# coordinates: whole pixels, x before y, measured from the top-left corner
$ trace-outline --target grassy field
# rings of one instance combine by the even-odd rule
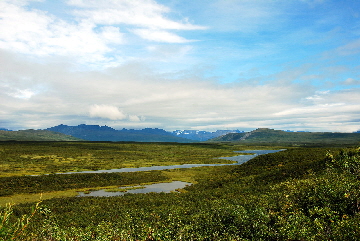
[[[102,170],[122,168],[158,166],[165,166],[183,164],[212,163],[231,163],[230,161],[213,158],[224,156],[231,156],[235,155],[232,149],[225,145],[201,144],[150,143],[123,143],[101,142],[0,142],[0,177],[11,176],[33,175],[48,174],[62,172],[75,172],[89,170]]]
[[[211,144],[137,143],[70,143],[66,142],[50,143],[0,143],[1,166],[7,172],[1,172],[0,183],[0,201],[2,207],[0,217],[0,240],[264,240],[360,240],[360,192],[360,150],[356,147],[309,147],[289,148],[285,151],[259,156],[242,165],[234,166],[199,167],[198,168],[128,173],[114,173],[28,176],[28,174],[41,174],[68,171],[106,169],[145,165],[170,165],[184,163],[211,163],[225,161],[213,158],[223,156],[232,156],[234,150],[270,148],[258,146],[249,147],[237,145]],[[117,197],[76,197],[76,191],[160,182],[170,182],[176,180],[194,183],[180,192],[168,193],[129,194]],[[10,201],[18,204],[6,207],[5,203]],[[39,202],[41,194],[43,201]],[[270,147],[276,149],[281,147]]]
[[[183,164],[222,163],[232,163],[231,161],[214,158],[218,157],[235,155],[232,149],[226,146],[207,144],[182,144],[160,143],[124,143],[74,142],[0,142],[0,206],[10,202],[18,203],[36,201],[42,194],[42,199],[50,199],[56,197],[67,197],[76,196],[79,191],[93,190],[125,185],[143,185],[156,182],[170,182],[174,180],[195,183],[196,169],[190,170],[185,174],[181,170],[125,173],[82,174],[58,175],[54,173],[75,172],[93,170],[106,170],[110,169],[155,166],[165,166]]]
[[[30,129],[30,130],[8,131],[6,131],[0,130],[0,141],[81,141],[81,139],[71,136],[60,133],[44,130],[34,130]]]

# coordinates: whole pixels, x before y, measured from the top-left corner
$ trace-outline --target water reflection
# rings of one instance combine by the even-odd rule
[[[237,165],[242,164],[252,159],[257,156],[271,153],[275,153],[280,151],[284,151],[286,149],[281,149],[279,150],[255,150],[237,151],[234,152],[238,153],[254,154],[252,155],[241,155],[230,157],[220,157],[220,159],[224,159],[234,161],[236,161],[236,163],[230,164],[219,164],[222,165]]]
[[[125,191],[123,190],[130,187],[118,187],[120,188],[118,189],[122,191],[114,192],[113,190],[110,192],[105,189],[93,191],[89,193],[79,192],[78,198],[79,197],[86,197],[90,196],[97,197],[103,197],[120,196],[124,195],[127,193],[131,193],[133,194],[138,193],[163,192],[168,193],[177,189],[180,189],[193,184],[185,182],[179,181],[173,181],[175,182],[167,183],[158,183],[149,185],[139,186],[135,186],[136,189],[128,189]],[[141,188],[136,188],[139,187]]]
[[[138,167],[140,168],[128,168],[112,169],[106,170],[86,171],[76,172],[56,173],[59,174],[67,174],[90,173],[105,173],[130,172],[145,171],[160,170],[164,170],[182,168],[202,167],[205,166],[214,166],[233,165],[237,165],[242,164],[247,161],[259,155],[273,153],[285,150],[286,149],[282,149],[280,150],[257,150],[237,151],[234,152],[238,153],[255,153],[252,155],[241,155],[230,157],[220,157],[220,159],[224,159],[228,160],[235,161],[235,163],[229,164],[184,164],[180,165],[164,166]]]
[[[241,155],[230,157],[220,157],[220,159],[224,159],[228,160],[235,161],[235,163],[229,164],[188,164],[168,166],[154,166],[150,167],[130,168],[113,169],[109,170],[87,171],[77,172],[61,173],[63,174],[86,173],[99,173],[122,172],[150,171],[153,170],[161,170],[181,168],[187,168],[207,166],[214,166],[235,165],[239,165],[244,163],[259,155],[274,153],[285,150],[284,148],[280,150],[258,150],[236,151],[236,153],[253,154],[251,155]],[[110,192],[105,189],[93,191],[89,193],[79,192],[78,197],[85,197],[89,196],[102,197],[121,196],[127,193],[139,193],[162,192],[170,192],[175,190],[180,189],[193,184],[179,181],[175,181],[170,183],[159,183],[148,185],[144,185],[143,188],[137,188],[141,186],[135,186],[136,189],[129,189],[120,191],[121,187],[120,187],[118,192],[113,190]],[[122,189],[126,189],[123,186]]]

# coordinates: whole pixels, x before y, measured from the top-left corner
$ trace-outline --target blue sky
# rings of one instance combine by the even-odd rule
[[[0,127],[16,130],[32,128],[41,129],[60,124],[75,125],[84,123],[106,125],[116,128],[136,128],[155,127],[167,130],[184,129],[215,130],[220,129],[237,129],[246,131],[261,127],[299,131],[330,131],[351,132],[360,130],[360,2],[356,0],[208,0],[85,0],[0,0]]]

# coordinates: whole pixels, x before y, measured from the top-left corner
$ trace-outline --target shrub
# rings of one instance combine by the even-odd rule
[[[1,240],[20,240],[25,233],[25,231],[29,224],[32,219],[39,211],[40,210],[39,205],[41,201],[39,201],[32,209],[30,215],[25,215],[27,214],[22,215],[20,218],[16,218],[13,212],[13,204],[7,204],[5,208],[0,212],[0,236]]]

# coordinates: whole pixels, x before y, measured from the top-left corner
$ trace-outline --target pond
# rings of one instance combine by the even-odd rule
[[[285,150],[284,148],[279,150],[255,150],[239,151],[235,151],[236,153],[253,154],[251,155],[241,155],[230,157],[220,157],[220,159],[224,159],[228,160],[235,161],[235,163],[229,164],[188,164],[168,166],[154,166],[150,167],[130,168],[126,168],[105,170],[89,171],[76,172],[60,173],[63,174],[86,173],[100,173],[123,172],[150,171],[153,170],[163,170],[179,168],[187,168],[207,166],[239,165],[244,163],[259,155],[273,153]],[[100,197],[121,196],[127,193],[139,193],[162,192],[171,192],[193,184],[179,181],[175,181],[170,183],[158,183],[149,185],[129,187],[119,187],[119,191],[112,189],[110,191],[105,189],[88,192],[89,193],[79,192],[78,197],[84,197],[91,196]]]
[[[97,197],[102,197],[121,196],[126,194],[127,193],[135,194],[138,193],[162,192],[169,193],[185,187],[191,185],[191,183],[184,182],[180,181],[174,181],[170,183],[158,183],[147,185],[142,186],[126,187],[119,187],[119,191],[114,191],[114,188],[110,191],[105,189],[88,192],[89,193],[79,192],[78,198],[79,197],[86,197],[90,196]]]

